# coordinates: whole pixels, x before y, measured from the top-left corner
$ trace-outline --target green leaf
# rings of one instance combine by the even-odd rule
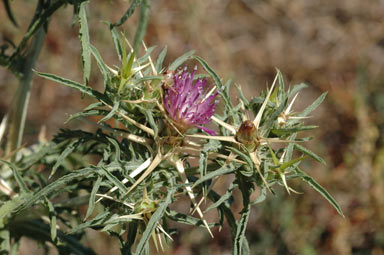
[[[267,144],[271,155],[272,157],[273,162],[275,165],[279,165],[279,161],[276,156],[274,152],[269,144]]]
[[[231,164],[227,164],[214,171],[210,172],[207,174],[203,176],[194,183],[193,186],[194,187],[217,176],[221,176],[234,172],[236,168]]]
[[[86,7],[89,1],[85,1],[80,4],[79,15],[79,23],[80,27],[79,31],[79,35],[81,43],[81,51],[83,67],[83,74],[84,82],[87,86],[88,85],[90,77],[91,71],[91,53],[89,45],[90,45],[89,31],[88,26],[86,14]]]
[[[292,88],[293,89],[289,91],[289,95],[288,97],[290,98],[296,94],[298,92],[304,88],[308,87],[309,86],[304,83],[301,83],[297,85],[293,85],[295,86]]]
[[[166,212],[166,214],[168,217],[170,219],[174,221],[179,223],[191,225],[205,228],[204,222],[200,219],[192,216],[181,213],[171,210],[170,210]],[[214,224],[208,224],[209,227],[213,227],[216,225]]]
[[[100,169],[104,171],[101,172],[104,173],[104,177],[105,175],[108,179],[110,181],[123,193],[121,194],[126,194],[128,190],[120,180],[119,180],[109,171],[103,166],[100,166]]]
[[[116,101],[114,105],[110,112],[104,117],[97,122],[97,123],[101,123],[106,121],[113,117],[119,108],[120,104],[120,101]]]
[[[316,109],[323,101],[325,98],[328,92],[324,92],[320,97],[316,99],[313,103],[301,112],[302,113],[297,114],[297,116],[302,117],[306,116]]]
[[[247,107],[248,107],[249,102],[245,97],[242,91],[242,89],[240,85],[235,85],[236,88],[240,98],[244,104],[246,108]]]
[[[56,180],[37,192],[33,195],[27,200],[26,200],[18,207],[16,211],[20,211],[29,207],[39,200],[53,193],[60,193],[62,187],[67,185],[72,181],[80,177],[84,179],[88,178],[94,174],[96,170],[93,166],[88,168],[84,168],[82,169],[66,175]]]
[[[337,211],[343,218],[344,216],[344,215],[341,209],[341,208],[335,199],[318,183],[310,176],[308,175],[303,171],[297,167],[296,170],[297,174],[301,177],[302,180],[308,184],[314,189],[322,195]]]
[[[152,46],[148,48],[147,48],[144,55],[138,58],[136,62],[138,66],[142,65],[143,64],[147,61],[150,56],[150,55],[152,52],[157,46]]]
[[[268,133],[268,129],[269,131],[273,126],[275,122],[284,110],[286,108],[288,100],[286,98],[279,106],[278,108],[273,111],[273,112],[268,118],[262,125],[263,125],[263,134],[264,134]]]
[[[137,27],[137,28],[133,44],[134,53],[135,51],[137,55],[139,51],[139,48],[142,42],[146,32],[146,29],[149,16],[149,4],[148,0],[141,0],[140,12],[139,23]]]
[[[92,109],[94,110],[83,111],[85,112],[80,112],[70,115],[70,117],[66,120],[65,124],[66,123],[73,120],[77,118],[89,116],[104,116],[109,115],[107,114],[111,112],[106,111],[108,110],[98,109]]]
[[[131,4],[124,14],[120,19],[119,21],[113,24],[111,24],[111,28],[122,25],[127,19],[133,15],[137,7],[140,5],[141,1],[142,0],[133,0]]]
[[[227,202],[223,203],[219,206],[219,212],[221,211],[224,215],[227,221],[230,231],[233,240],[235,238],[237,229],[237,225],[238,225],[232,212],[229,207],[229,203],[225,203]],[[218,201],[220,198],[220,196],[215,192],[211,190],[209,193],[209,198],[214,202]],[[248,246],[247,240],[245,239],[243,239],[243,243],[242,247],[243,247],[246,249]]]
[[[208,73],[211,76],[215,83],[219,92],[223,89],[223,85],[220,79],[216,73],[213,70],[201,57],[197,56],[193,56],[203,67]]]
[[[311,157],[320,163],[324,164],[325,166],[326,164],[326,162],[319,156],[315,154],[315,153],[308,149],[298,144],[294,144],[294,147],[301,152]]]
[[[175,191],[174,187],[170,188],[168,188],[168,194],[166,198],[159,206],[155,212],[151,217],[141,238],[136,250],[136,253],[139,255],[143,254],[145,246],[149,243],[148,242],[149,239],[156,227],[159,223],[168,206],[172,201],[172,198]]]
[[[83,85],[74,81],[51,74],[47,73],[37,72],[35,73],[41,77],[54,81],[61,84],[75,89],[92,97],[109,102],[109,100],[106,96],[99,92],[89,87]]]
[[[247,164],[251,169],[251,171],[242,171],[242,175],[243,174],[249,177],[253,174],[254,165],[250,157],[244,153],[237,149],[232,147],[226,147],[228,148],[233,152],[238,155],[241,159],[247,162]]]
[[[118,162],[119,162],[121,157],[120,154],[121,156],[121,151],[118,143],[115,139],[108,137],[106,137],[110,143],[114,146],[115,150],[115,155],[113,161]]]
[[[286,148],[286,155],[284,159],[288,161],[290,161],[292,158],[294,147],[294,143],[289,143],[289,144]],[[296,139],[296,135],[298,134],[295,133],[291,135],[288,140],[291,141],[292,141]]]
[[[90,44],[90,46],[89,44],[90,50],[95,59],[102,74],[103,75],[104,87],[105,88],[109,81],[109,73],[110,73],[99,52],[94,46]]]
[[[112,37],[113,42],[117,53],[120,61],[123,59],[123,50],[122,46],[120,42],[120,38],[118,33],[115,27],[111,25],[111,24],[107,22],[107,24],[109,24]]]
[[[49,177],[50,178],[54,175],[58,167],[62,164],[65,159],[70,154],[81,144],[81,140],[76,140],[72,142],[67,146],[66,146],[65,150],[61,153],[52,169],[51,173]]]
[[[199,164],[200,178],[202,178],[207,175],[207,171],[208,157],[208,153],[204,151],[201,151],[200,154]],[[208,188],[208,183],[203,183],[202,192],[203,190],[203,196],[206,197],[206,192]]]
[[[88,207],[85,218],[83,219],[87,219],[92,213],[94,209],[95,205],[95,200],[96,194],[100,186],[102,179],[101,175],[100,177],[99,175],[94,185],[93,186],[90,196],[89,201]]]
[[[229,187],[226,193],[222,196],[215,202],[207,208],[206,208],[204,212],[207,212],[212,209],[215,208],[219,207],[220,205],[230,199],[232,195],[233,189],[238,186],[232,182]]]
[[[260,195],[255,200],[251,202],[251,205],[253,205],[263,202],[266,198],[267,194],[267,190],[265,186],[263,187],[262,187]]]
[[[243,203],[243,208],[241,212],[241,217],[237,226],[236,234],[234,240],[233,253],[234,255],[238,255],[249,254],[249,249],[247,241],[245,236],[245,232],[247,225],[251,209],[250,196],[252,192],[253,188],[253,184],[246,181],[242,178],[240,179],[239,180],[239,188],[242,193]]]
[[[170,71],[174,71],[182,64],[186,61],[191,58],[195,51],[193,50],[191,51],[190,51],[177,58],[176,60],[169,65],[168,70]]]
[[[110,213],[107,211],[104,212],[99,214],[94,218],[93,219],[78,225],[73,227],[73,228],[68,231],[68,234],[73,234],[81,231],[85,229],[90,227],[102,225],[105,222],[110,218]]]
[[[160,81],[164,78],[161,76],[146,76],[141,78],[140,78],[135,81],[135,85],[139,84],[145,81],[149,81],[158,80]]]
[[[50,223],[50,229],[51,239],[55,244],[57,241],[57,232],[56,217],[56,213],[53,205],[51,201],[50,202],[47,198],[45,199],[46,201],[49,213]]]
[[[8,217],[12,215],[12,213],[16,211],[16,209],[20,207],[21,205],[27,201],[28,201],[31,196],[30,194],[24,193],[25,194],[20,194],[19,196],[11,198],[11,199],[3,203],[0,208],[0,229],[4,228],[5,225]]]
[[[145,109],[144,112],[148,122],[149,122],[150,126],[154,131],[154,136],[155,138],[158,137],[158,126],[157,126],[153,117],[153,111],[149,109]]]
[[[282,165],[278,168],[283,171],[287,168],[301,161],[306,158],[306,156],[302,156],[304,157],[301,157],[291,160],[288,162],[286,162],[282,164],[280,164]]]
[[[19,172],[19,169],[14,164],[0,159],[0,163],[1,162],[7,165],[11,168],[12,171],[16,181],[20,188],[21,192],[25,193],[29,193],[30,191],[24,181]]]
[[[257,112],[256,107],[256,105],[260,105],[260,107],[263,103],[265,99],[264,97],[253,97],[249,103],[249,105],[251,108],[255,108],[254,111]],[[275,104],[273,102],[269,101],[267,103],[268,108],[269,107],[275,107]]]
[[[314,125],[309,125],[307,126],[302,126],[291,128],[290,128],[272,129],[271,132],[276,135],[278,136],[287,135],[301,131],[313,130],[314,129],[318,128],[318,126]]]
[[[156,69],[159,74],[162,70],[162,68],[163,62],[167,53],[167,46],[165,46],[158,56],[156,63]]]

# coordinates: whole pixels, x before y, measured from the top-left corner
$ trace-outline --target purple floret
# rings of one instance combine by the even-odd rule
[[[195,69],[192,74],[185,69],[181,72],[179,72],[173,76],[173,85],[165,90],[163,102],[166,110],[177,126],[184,131],[191,127],[195,126],[200,128],[209,134],[214,135],[214,131],[211,130],[200,125],[207,124],[211,121],[211,117],[215,112],[217,101],[214,100],[218,93],[217,92],[207,97],[206,96],[208,90],[207,87],[207,79],[199,79],[192,81],[196,71]]]

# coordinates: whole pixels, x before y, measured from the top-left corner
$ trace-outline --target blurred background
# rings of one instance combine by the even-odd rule
[[[273,81],[276,68],[280,69],[289,85],[306,82],[309,87],[299,94],[293,109],[303,109],[322,93],[328,91],[327,98],[306,123],[320,126],[313,140],[308,143],[309,148],[326,159],[327,166],[306,159],[302,167],[332,194],[340,204],[345,214],[344,219],[319,195],[309,187],[297,181],[291,181],[291,187],[305,194],[288,196],[282,187],[276,189],[277,195],[268,195],[266,201],[254,207],[247,230],[247,236],[253,254],[384,254],[384,145],[382,136],[384,124],[384,1],[334,0],[315,1],[301,0],[213,0],[175,1],[157,0],[151,2],[151,15],[145,40],[148,46],[158,45],[154,57],[164,46],[168,46],[167,64],[189,50],[196,50],[196,54],[204,58],[223,80],[231,79],[243,87],[248,98],[258,93]],[[80,94],[66,87],[35,77],[30,102],[24,141],[29,145],[35,143],[42,127],[46,126],[47,138],[51,138],[60,128],[69,126],[64,124],[69,115],[81,110],[89,103],[87,98],[81,100]],[[72,25],[72,8],[60,9],[52,18],[45,43],[36,68],[40,71],[52,73],[81,82],[82,78],[79,41],[77,25]],[[117,64],[118,60],[108,29],[103,21],[117,21],[128,7],[130,1],[114,1],[92,0],[88,14],[91,40],[109,65]],[[215,239],[210,239],[205,230],[177,225],[180,231],[165,254],[231,254],[231,243],[228,229],[214,231]],[[2,44],[6,37],[18,43],[30,22],[35,1],[18,0],[11,2],[19,27],[12,26],[2,6],[0,10],[0,39]],[[17,84],[15,76],[4,68],[0,68],[0,117],[4,116],[10,106]],[[101,254],[119,254],[117,241],[89,229],[87,244]],[[136,14],[119,28],[132,40],[138,19]],[[26,239],[23,254],[43,254],[37,245]],[[102,80],[94,63],[91,87],[102,89]],[[69,123],[70,128],[82,128],[82,122]]]

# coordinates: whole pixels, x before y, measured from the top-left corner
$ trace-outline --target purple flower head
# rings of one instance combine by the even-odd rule
[[[197,68],[190,74],[185,67],[184,71],[180,71],[173,76],[173,85],[164,89],[164,96],[163,101],[165,108],[177,127],[182,132],[186,131],[187,129],[195,126],[203,130],[209,134],[214,136],[215,132],[200,125],[209,123],[211,121],[211,117],[215,112],[217,101],[214,100],[218,93],[217,92],[209,96],[208,93],[207,79],[201,79],[193,80]]]

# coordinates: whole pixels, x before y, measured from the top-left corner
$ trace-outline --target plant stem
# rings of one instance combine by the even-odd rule
[[[31,45],[26,54],[25,60],[20,70],[23,75],[19,81],[19,85],[14,98],[13,105],[11,109],[11,123],[10,121],[8,140],[6,148],[6,155],[8,155],[16,150],[21,144],[22,139],[25,125],[26,116],[32,83],[33,69],[35,65],[42,47],[46,34],[46,33],[42,25],[35,35],[32,41]],[[11,160],[14,161],[15,157],[14,155]]]

